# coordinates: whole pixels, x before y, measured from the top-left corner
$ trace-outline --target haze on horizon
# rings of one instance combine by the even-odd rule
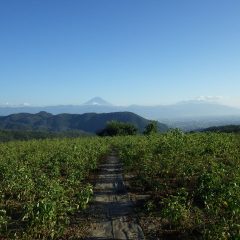
[[[80,104],[95,96],[99,96],[116,105],[128,105],[132,104],[145,105],[170,104],[185,100],[195,99],[213,101],[223,104],[240,107],[240,97],[239,93],[240,85],[240,2],[236,0],[213,0],[193,1],[189,0],[179,1],[135,0],[127,1],[97,0],[69,1],[63,0],[41,1],[24,0],[20,1],[13,0],[0,2],[0,84],[1,88],[0,103],[18,104],[27,103],[34,105]]]

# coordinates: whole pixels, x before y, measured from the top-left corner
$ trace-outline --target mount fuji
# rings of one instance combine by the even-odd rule
[[[95,97],[91,99],[83,104],[83,105],[87,105],[100,106],[112,106],[112,104],[106,101],[100,97]]]

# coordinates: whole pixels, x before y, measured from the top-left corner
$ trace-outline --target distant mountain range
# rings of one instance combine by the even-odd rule
[[[201,100],[186,101],[170,105],[146,106],[135,105],[125,106],[116,106],[99,97],[96,97],[80,105],[64,105],[40,107],[28,106],[25,104],[18,106],[8,106],[10,105],[0,106],[0,116],[5,116],[17,113],[30,113],[35,114],[42,111],[48,112],[52,114],[60,114],[64,113],[73,114],[96,113],[126,112],[132,112],[148,119],[153,119],[168,124],[172,127],[177,127],[186,130],[190,130],[218,125],[224,125],[240,123],[240,109],[222,105],[212,102]],[[232,120],[234,117],[234,123]]]
[[[123,112],[105,113],[99,114],[95,113],[75,114],[65,114],[53,115],[49,113],[43,111],[36,114],[22,113],[9,115],[9,116],[0,117],[0,129],[6,130],[37,131],[50,131],[54,132],[71,131],[76,130],[89,133],[95,133],[105,128],[107,122],[113,120],[130,123],[134,124],[138,129],[141,133],[145,127],[150,121],[130,112]],[[167,131],[168,127],[164,124],[158,123],[160,131]]]
[[[99,97],[97,97],[92,99],[81,105],[63,105],[53,106],[39,107],[20,105],[22,106],[0,106],[0,116],[4,116],[16,113],[37,113],[41,111],[45,111],[54,114],[68,113],[72,114],[95,113],[102,113],[119,112],[123,111],[132,112],[149,119],[179,119],[188,117],[210,117],[219,116],[240,115],[240,109],[222,105],[216,103],[200,100],[188,101],[182,102],[175,104],[170,105],[148,106],[131,105],[129,106],[115,106],[110,103]]]

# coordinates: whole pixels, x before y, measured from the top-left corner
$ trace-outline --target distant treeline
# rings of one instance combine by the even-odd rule
[[[229,133],[240,133],[240,125],[228,125],[224,126],[214,127],[207,128],[201,131],[204,132],[214,132]]]
[[[21,140],[30,140],[37,139],[35,140],[44,139],[63,138],[75,138],[90,135],[79,131],[68,131],[58,132],[38,131],[29,131],[15,130],[17,131],[9,130],[0,130],[0,142],[16,141]]]

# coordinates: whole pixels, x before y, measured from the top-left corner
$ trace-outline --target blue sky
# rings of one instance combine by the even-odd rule
[[[220,102],[240,107],[240,0],[205,0],[199,1],[185,0],[41,0],[0,0],[0,84],[1,88],[0,103],[20,104],[26,102],[33,105],[79,104],[95,96],[100,96],[117,105],[138,104],[167,104],[189,99],[201,98],[216,99]]]

